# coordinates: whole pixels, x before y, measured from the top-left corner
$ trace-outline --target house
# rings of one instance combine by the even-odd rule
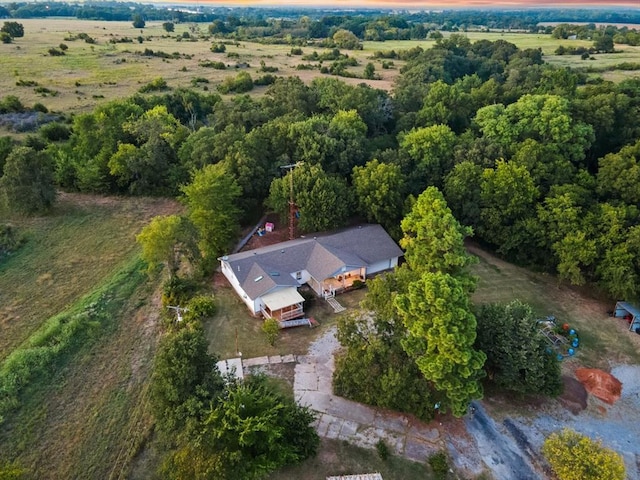
[[[306,284],[319,296],[326,298],[351,287],[355,281],[364,281],[373,274],[396,267],[403,252],[380,225],[369,224],[333,232],[308,235],[300,238],[219,258],[222,272],[253,314],[284,321],[304,316],[303,305],[304,300],[297,288]]]

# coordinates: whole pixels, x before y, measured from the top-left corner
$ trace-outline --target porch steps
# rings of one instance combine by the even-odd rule
[[[326,300],[334,310],[335,313],[339,313],[346,310],[346,308],[341,305],[334,297],[327,297]]]

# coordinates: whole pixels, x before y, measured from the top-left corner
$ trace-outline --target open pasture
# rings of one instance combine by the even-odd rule
[[[237,45],[226,45],[225,53],[212,53],[210,47],[218,40],[208,37],[207,24],[177,24],[173,33],[166,33],[159,22],[148,22],[144,29],[135,29],[130,22],[113,22],[67,19],[27,19],[18,21],[24,25],[25,37],[15,39],[13,44],[0,44],[0,70],[6,73],[0,77],[0,91],[5,95],[17,95],[27,107],[39,101],[52,111],[70,113],[89,111],[99,103],[132,95],[155,78],[163,77],[170,88],[193,87],[192,79],[205,78],[210,83],[200,83],[198,89],[208,88],[212,93],[222,80],[241,71],[248,71],[254,79],[262,75],[260,61],[279,70],[272,74],[280,76],[298,75],[307,82],[322,74],[317,70],[296,70],[296,65],[310,63],[299,56],[291,56],[291,46],[241,42]],[[383,79],[366,81],[379,88],[389,88],[398,71],[377,69]],[[348,53],[359,58],[360,65],[350,68],[355,73],[362,73],[369,53],[357,51]],[[227,67],[224,71],[202,66],[202,62],[223,62]],[[67,47],[64,55],[52,56],[48,53],[51,48],[60,49],[60,43]],[[177,58],[171,58],[143,55],[146,49]],[[78,34],[87,34],[95,43],[86,43]],[[343,80],[358,84],[363,79],[349,78]],[[304,54],[312,53],[314,47],[303,47]],[[257,87],[253,92],[259,94],[267,87]],[[187,31],[193,40],[181,38]],[[321,52],[324,48],[314,48]],[[129,41],[121,43],[126,37]]]

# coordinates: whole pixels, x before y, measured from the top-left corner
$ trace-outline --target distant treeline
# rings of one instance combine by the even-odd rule
[[[459,10],[427,11],[415,13],[397,11],[392,14],[387,10],[377,9],[357,10],[346,15],[336,14],[336,10],[285,8],[243,8],[199,7],[193,10],[186,8],[182,11],[167,7],[119,2],[89,2],[82,4],[57,2],[47,3],[25,3],[9,3],[0,7],[0,18],[74,17],[80,19],[115,21],[128,21],[135,15],[140,15],[148,21],[199,22],[221,22],[229,33],[248,28],[263,29],[269,34],[256,36],[269,36],[287,31],[288,35],[321,38],[331,36],[337,29],[346,29],[362,39],[375,40],[419,38],[428,30],[460,31],[482,28],[494,29],[538,31],[540,22],[575,22],[640,24],[640,10],[576,9],[540,9],[523,11],[509,10]]]

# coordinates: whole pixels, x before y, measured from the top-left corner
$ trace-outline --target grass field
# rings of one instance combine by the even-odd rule
[[[0,77],[0,90],[3,96],[16,94],[27,106],[39,101],[53,111],[70,113],[88,111],[99,103],[132,95],[142,86],[158,77],[163,77],[171,88],[191,87],[191,80],[196,77],[206,78],[211,83],[198,87],[201,91],[206,85],[212,92],[226,76],[235,75],[242,69],[249,72],[254,79],[264,74],[259,71],[261,59],[267,65],[279,68],[276,75],[290,76],[298,74],[307,81],[322,74],[317,70],[295,70],[296,64],[307,63],[299,56],[290,56],[291,47],[284,45],[266,45],[241,42],[238,46],[226,45],[226,53],[211,53],[210,48],[214,39],[201,39],[197,41],[177,40],[191,25],[178,24],[174,33],[169,34],[162,29],[161,22],[148,22],[144,30],[134,29],[130,22],[107,22],[57,18],[53,19],[21,19],[26,35],[10,44],[0,44],[0,70],[6,73]],[[380,71],[384,79],[368,82],[380,88],[389,88],[397,70]],[[46,95],[35,93],[35,86],[16,86],[19,80],[37,82],[39,87],[45,87],[55,93]],[[168,54],[179,53],[180,59],[168,59],[140,55],[146,49]],[[200,66],[202,61],[221,61],[229,67],[225,70],[217,70]],[[53,47],[58,48],[62,42],[68,47],[64,56],[50,56],[47,51]],[[369,54],[365,52],[352,52],[363,64],[353,70],[357,72],[364,69],[364,62]],[[83,39],[65,40],[83,32],[95,40],[95,44],[88,44]],[[109,43],[113,39],[121,39],[125,37],[132,39],[133,43]],[[206,35],[208,24],[198,24],[200,34]],[[259,95],[267,87],[256,87],[254,93]],[[248,63],[249,67],[236,68],[237,63]],[[351,83],[360,83],[362,79],[344,79]],[[314,49],[306,46],[304,53],[311,53]],[[142,37],[143,43],[138,42],[138,37]]]
[[[275,74],[284,76],[297,75],[307,82],[322,75],[318,70],[296,70],[296,65],[309,63],[300,56],[290,56],[291,47],[286,45],[268,45],[246,42],[226,46],[226,53],[211,53],[210,48],[215,39],[201,38],[197,41],[177,40],[194,25],[178,24],[175,32],[169,34],[162,29],[161,22],[149,22],[143,30],[133,28],[130,22],[109,22],[71,19],[50,18],[20,20],[25,29],[25,36],[17,39],[11,44],[0,44],[0,90],[3,96],[16,95],[29,107],[38,101],[54,112],[75,113],[89,111],[100,103],[129,96],[157,77],[163,77],[171,88],[192,87],[191,80],[197,77],[206,78],[210,82],[193,88],[215,90],[216,86],[225,78],[242,70],[248,71],[254,79],[264,74],[259,71],[261,62],[279,69]],[[588,41],[552,39],[550,35],[503,32],[464,32],[473,42],[482,39],[510,41],[521,48],[541,48],[547,61],[554,64],[578,67],[609,68],[623,62],[640,62],[640,47],[616,46],[622,53],[609,55],[597,55],[595,60],[581,61],[579,57],[552,55],[558,46],[591,46]],[[360,65],[348,69],[359,76],[375,51],[407,49],[419,45],[427,49],[435,43],[431,40],[408,41],[365,42],[363,51],[349,51],[348,54],[357,58]],[[385,70],[381,68],[381,60],[373,60],[379,80],[364,80],[360,78],[342,78],[345,82],[353,84],[365,82],[376,88],[390,90],[404,62],[394,60],[395,68]],[[180,59],[170,59],[140,55],[146,49],[168,54],[179,53]],[[202,61],[219,61],[229,66],[225,71],[200,66]],[[616,80],[639,75],[638,71],[616,71],[609,77]],[[68,48],[64,56],[49,56],[49,48],[58,48],[63,42]],[[200,34],[206,38],[208,24],[196,24],[195,39]],[[90,44],[81,39],[69,40],[82,33],[86,34],[96,41]],[[310,46],[302,48],[305,54],[324,49]],[[114,39],[121,39],[125,37],[131,39],[132,43],[109,43]],[[36,82],[37,86],[17,86],[17,81]],[[262,95],[267,87],[256,87],[251,94]],[[45,87],[50,92],[38,93],[35,89]],[[237,63],[250,65],[237,68]],[[602,75],[610,75],[606,70]]]
[[[20,408],[9,413],[0,427],[0,461],[15,461],[34,478],[50,479],[69,478],[119,478],[149,433],[151,422],[146,402],[146,385],[156,343],[158,307],[152,295],[157,285],[150,281],[138,260],[134,236],[153,215],[178,211],[178,206],[174,201],[154,199],[121,199],[65,194],[49,216],[26,219],[12,219],[12,223],[29,239],[24,247],[0,265],[0,338],[2,342],[0,372],[4,375],[8,359],[36,344],[43,328],[60,316],[64,325],[82,312],[91,312],[90,321],[77,331],[69,346],[53,357],[50,364],[36,370],[18,395]],[[60,342],[60,336],[48,341]]]

